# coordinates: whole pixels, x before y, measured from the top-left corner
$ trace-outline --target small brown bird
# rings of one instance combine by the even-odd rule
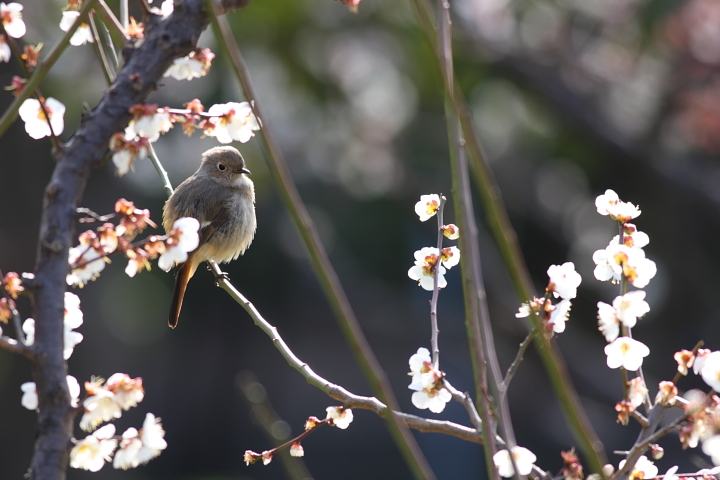
[[[219,263],[230,262],[246,251],[253,239],[256,228],[256,219],[254,206],[255,198],[253,182],[246,176],[250,173],[241,154],[233,147],[225,146],[213,148],[203,153],[200,167],[193,175],[180,184],[165,204],[163,212],[163,226],[168,233],[177,219],[184,217],[192,217],[200,221],[199,246],[189,254],[186,262],[178,266],[168,323],[171,328],[176,328],[187,284],[201,262],[208,260],[213,260]]]

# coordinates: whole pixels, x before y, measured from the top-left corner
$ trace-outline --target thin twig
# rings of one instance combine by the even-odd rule
[[[93,48],[98,59],[102,67],[101,69],[108,85],[112,84],[114,79],[114,75],[111,69],[104,51],[99,33],[94,18],[94,14],[90,14],[88,18],[94,40],[93,44]]]
[[[295,222],[308,251],[315,273],[355,358],[369,382],[375,394],[387,403],[391,411],[399,411],[399,407],[387,378],[362,331],[314,226],[294,183],[258,100],[245,63],[226,19],[218,15],[218,7],[214,1],[206,0],[205,4],[215,31],[219,43],[227,54],[234,72],[262,128],[258,133],[266,154],[268,166],[285,206]],[[432,479],[436,478],[412,434],[400,422],[396,415],[390,415],[388,427],[406,462],[416,478]]]
[[[165,193],[168,197],[173,194],[173,188],[168,175],[162,164],[159,159],[151,143],[148,144],[149,147],[148,150],[150,154],[149,158],[156,170],[161,179]]]
[[[347,408],[358,408],[370,410],[385,418],[390,418],[390,411],[387,406],[376,398],[356,395],[318,375],[308,364],[300,360],[291,350],[279,334],[276,328],[264,319],[256,307],[239,292],[226,277],[214,261],[209,261],[211,267],[217,278],[218,286],[224,290],[239,304],[244,308],[251,317],[256,325],[270,338],[272,342],[291,367],[295,368],[306,380],[309,384],[321,390],[333,398],[342,402]],[[482,435],[478,430],[451,422],[434,420],[394,411],[392,416],[396,418],[406,426],[424,432],[444,433],[459,438],[477,443],[482,443]]]
[[[438,257],[433,274],[433,290],[430,305],[431,329],[431,342],[433,365],[435,369],[439,369],[439,329],[437,317],[437,308],[439,293],[439,278],[442,261],[442,247],[444,234],[442,230],[443,222],[443,214],[446,198],[441,194],[437,212],[438,232],[437,247],[438,253]]]
[[[506,395],[510,383],[524,358],[524,354],[534,338],[538,333],[537,329],[533,328],[520,345],[515,358],[509,368],[502,383],[503,388],[501,390],[503,395]]]
[[[118,46],[122,47],[128,39],[127,35],[125,33],[122,25],[104,0],[99,0],[98,7],[95,12],[102,21],[112,39]],[[116,57],[115,63],[117,64],[117,57],[113,48],[113,52]]]
[[[21,354],[31,360],[35,360],[35,355],[32,348],[21,343],[13,339],[6,336],[0,336],[0,348],[7,350],[11,352]]]
[[[445,387],[450,392],[454,399],[464,406],[468,413],[472,423],[478,431],[482,431],[482,420],[473,401],[468,393],[463,393],[456,389],[444,378],[443,383]]]

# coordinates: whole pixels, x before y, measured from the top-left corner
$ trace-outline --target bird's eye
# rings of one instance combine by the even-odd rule
[[[226,166],[224,164],[220,163],[219,165],[218,163],[218,169],[222,171],[226,170]]]

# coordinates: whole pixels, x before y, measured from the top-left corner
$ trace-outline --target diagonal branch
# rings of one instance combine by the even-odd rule
[[[365,337],[310,217],[291,177],[289,171],[258,100],[243,58],[226,19],[214,15],[212,19],[217,38],[227,54],[236,76],[246,97],[250,102],[254,113],[262,127],[259,134],[265,153],[266,160],[279,194],[293,220],[308,251],[312,266],[343,334],[374,393],[389,406],[391,411],[399,411],[399,406],[386,376]],[[388,427],[398,447],[416,478],[433,479],[435,476],[413,436],[395,415],[390,415]],[[216,7],[212,0],[207,0],[206,4],[215,11]]]

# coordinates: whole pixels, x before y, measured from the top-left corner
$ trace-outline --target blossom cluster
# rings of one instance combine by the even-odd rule
[[[594,274],[597,280],[621,283],[623,290],[630,284],[637,288],[644,288],[655,275],[657,270],[654,262],[646,258],[643,248],[649,243],[649,237],[629,221],[639,216],[641,211],[631,203],[622,202],[614,191],[608,190],[596,198],[596,206],[598,213],[609,216],[619,222],[620,234],[612,239],[606,249],[596,251],[592,256],[596,266]],[[644,358],[650,354],[649,347],[629,336],[629,330],[636,325],[638,319],[650,311],[650,307],[645,300],[645,292],[641,290],[624,292],[613,300],[612,305],[598,301],[598,315],[599,329],[609,343],[605,348],[608,368],[622,368],[635,372],[641,367]],[[625,398],[624,412],[630,409]]]
[[[545,298],[534,298],[530,302],[522,304],[515,316],[519,318],[527,317],[534,312],[540,315],[546,335],[550,336],[554,333],[561,333],[565,331],[566,321],[568,320],[571,307],[571,300],[577,296],[577,289],[581,282],[582,278],[576,270],[573,262],[567,262],[561,265],[551,265],[547,272],[549,279]],[[562,299],[554,305],[551,301],[551,296]]]
[[[184,133],[191,135],[196,128],[201,129],[204,135],[214,137],[221,143],[230,143],[235,140],[245,144],[254,136],[254,132],[261,128],[249,102],[219,104],[213,105],[206,113],[200,101],[195,99],[185,105],[185,110],[171,109],[167,107],[160,107],[156,104],[137,104],[129,109],[132,118],[124,132],[114,133],[109,145],[118,175],[123,175],[130,171],[136,160],[147,156],[151,144],[159,139],[160,135],[169,131],[175,123],[181,123]],[[207,71],[214,54],[207,49],[198,49],[185,59],[177,60],[166,74],[177,78],[191,78],[204,75]]]
[[[452,398],[450,393],[443,383],[444,374],[435,368],[433,365],[430,353],[426,348],[421,347],[409,358],[410,373],[412,380],[408,388],[415,391],[412,395],[412,402],[418,409],[428,409],[432,412],[439,413],[443,411],[446,405]]]
[[[79,235],[79,245],[69,249],[69,260],[71,271],[67,277],[67,284],[82,287],[89,281],[97,278],[109,260],[108,255],[117,252],[123,252],[128,260],[125,272],[131,277],[145,269],[150,269],[149,261],[159,256],[158,263],[161,269],[167,271],[177,263],[181,263],[187,260],[187,254],[197,248],[199,241],[199,223],[195,218],[184,217],[175,221],[171,230],[167,235],[153,235],[140,242],[132,243],[136,235],[148,226],[157,226],[151,221],[149,210],[136,208],[133,203],[123,199],[116,201],[114,217],[120,218],[117,225],[108,222],[104,223],[95,230],[88,230]]]
[[[437,272],[437,288],[444,288],[448,285],[444,276],[447,270],[458,264],[460,259],[460,251],[456,246],[439,249],[435,247],[424,247],[414,253],[415,265],[408,270],[408,277],[418,282],[419,286],[428,291],[433,291],[435,283],[434,277]],[[415,211],[423,222],[436,215],[445,199],[436,194],[422,195],[420,201],[415,204]],[[445,237],[454,240],[459,238],[459,231],[457,226],[451,224],[438,226]]]
[[[304,456],[304,450],[301,444],[301,440],[311,432],[321,425],[326,424],[342,429],[346,429],[353,420],[353,414],[351,409],[341,406],[331,406],[326,409],[327,415],[325,419],[321,420],[313,416],[309,417],[304,426],[305,432],[292,440],[276,448],[258,453],[251,450],[246,450],[244,454],[244,460],[247,466],[261,460],[264,465],[268,465],[274,457],[275,453],[285,447],[290,445],[289,452],[292,457],[300,457]]]

